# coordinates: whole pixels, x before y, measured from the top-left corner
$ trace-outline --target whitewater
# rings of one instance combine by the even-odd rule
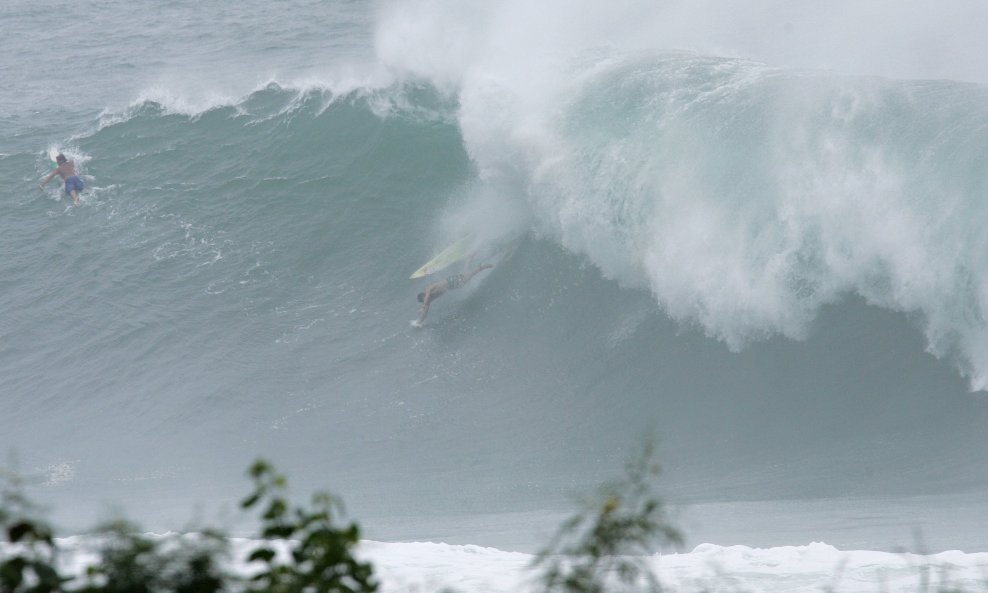
[[[122,512],[156,533],[219,515],[234,537],[250,531],[234,505],[244,493],[244,470],[257,456],[273,460],[299,494],[327,488],[340,495],[369,538],[365,546],[388,590],[508,591],[526,587],[526,565],[579,497],[619,473],[623,462],[651,434],[664,470],[658,485],[687,541],[650,559],[672,588],[687,590],[921,590],[917,566],[954,577],[969,590],[984,589],[988,530],[988,316],[988,123],[988,7],[979,1],[919,2],[652,2],[386,1],[190,2],[12,0],[0,8],[0,199],[0,442],[5,464],[33,478],[30,494],[45,505],[68,545],[99,520]],[[493,269],[433,304],[426,328],[411,328],[425,283],[407,276],[443,247],[472,232]],[[76,208],[55,181],[41,190],[51,148],[74,159],[88,188]]]

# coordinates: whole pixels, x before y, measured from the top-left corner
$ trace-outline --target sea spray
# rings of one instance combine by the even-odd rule
[[[503,47],[504,19],[528,13],[513,3],[475,13],[465,28],[478,27],[485,35],[458,37],[456,59],[394,54],[388,42],[426,32],[438,16],[432,11],[385,20],[379,31],[379,50],[401,70],[456,89],[460,101],[459,122],[467,149],[483,180],[502,191],[504,201],[522,201],[508,209],[533,213],[532,226],[589,260],[623,285],[648,288],[664,311],[684,325],[696,324],[734,350],[775,335],[804,339],[821,307],[856,295],[872,304],[917,317],[932,355],[949,358],[977,391],[988,388],[988,326],[981,312],[988,303],[988,266],[977,221],[988,216],[982,197],[988,187],[983,158],[988,152],[988,90],[979,85],[942,81],[903,81],[772,67],[759,62],[653,49],[591,48],[574,33],[589,24],[579,16],[562,39],[551,24],[542,38],[524,23],[510,48]],[[395,38],[395,22],[405,25]]]

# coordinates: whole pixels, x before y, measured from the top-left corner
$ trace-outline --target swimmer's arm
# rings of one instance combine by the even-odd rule
[[[423,303],[420,309],[420,316],[418,321],[420,325],[424,322],[427,316],[432,295],[432,286],[429,286],[426,290],[425,295],[423,299]]]
[[[58,169],[55,169],[44,178],[40,184],[40,187],[43,189],[48,182],[57,174],[58,174]]]

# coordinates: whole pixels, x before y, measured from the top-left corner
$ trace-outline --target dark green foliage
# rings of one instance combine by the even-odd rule
[[[0,593],[374,593],[378,587],[370,564],[357,561],[352,554],[361,536],[356,524],[335,525],[334,520],[342,511],[340,501],[327,494],[315,494],[310,508],[292,506],[284,495],[286,483],[266,462],[258,461],[249,470],[255,489],[242,503],[242,508],[260,512],[260,543],[243,558],[230,559],[227,538],[211,532],[157,537],[138,534],[138,528],[122,521],[105,527],[95,537],[94,550],[99,560],[76,579],[58,574],[57,545],[47,524],[36,518],[38,512],[22,494],[18,478],[0,475],[0,562]],[[605,486],[598,497],[584,504],[583,510],[563,524],[549,545],[538,556],[533,566],[540,569],[545,593],[611,593],[661,590],[660,584],[643,559],[663,547],[682,544],[681,534],[668,522],[661,499],[652,490],[659,467],[653,460],[652,444],[647,442],[641,454],[627,462],[625,479]],[[921,570],[920,592],[963,593],[946,583],[931,585],[927,567]],[[226,567],[246,565],[250,576],[228,572]]]
[[[0,593],[48,593],[61,590],[65,580],[54,570],[56,552],[50,528],[42,522],[33,518],[39,511],[22,495],[20,479],[13,475],[0,474],[3,489],[0,493],[0,523],[7,541],[14,544],[10,558],[0,555]]]
[[[263,509],[262,538],[273,542],[289,539],[293,542],[288,551],[290,561],[281,560],[275,547],[263,546],[253,551],[247,559],[264,565],[264,570],[252,577],[248,590],[257,593],[287,593],[299,591],[318,593],[371,593],[377,590],[371,565],[357,561],[351,553],[360,540],[359,527],[353,523],[340,527],[333,524],[334,512],[342,512],[341,503],[329,494],[319,493],[313,496],[312,510],[301,507],[292,508],[283,497],[285,479],[276,473],[268,464],[258,461],[250,469],[256,490],[241,503],[244,509],[258,506]]]
[[[642,559],[664,546],[682,544],[682,535],[667,521],[662,500],[654,493],[652,484],[661,469],[653,460],[653,447],[649,440],[641,453],[626,464],[626,476],[623,480],[603,487],[599,496],[585,504],[583,510],[565,522],[550,543],[537,557],[535,565],[541,568],[545,592],[578,593],[600,593],[625,589],[635,591],[660,589],[658,581]]]
[[[83,593],[151,593],[161,591],[181,593],[215,593],[227,589],[225,582],[231,580],[218,565],[218,561],[227,555],[226,539],[216,534],[209,533],[163,538],[155,538],[139,534],[136,527],[122,521],[105,527],[102,532],[102,543],[99,548],[100,563],[89,567],[86,572],[87,584],[77,590]]]
[[[30,518],[32,509],[21,493],[20,482],[14,477],[3,482],[12,486],[2,492],[0,503],[0,526],[9,545],[0,550],[0,593],[216,593],[227,591],[259,593],[373,593],[377,588],[371,564],[356,561],[352,553],[360,538],[359,528],[353,523],[339,527],[333,523],[334,514],[341,511],[341,504],[327,493],[313,496],[312,508],[291,507],[283,495],[286,481],[267,464],[259,461],[249,470],[256,489],[241,505],[246,509],[261,508],[260,537],[268,543],[251,552],[246,560],[255,569],[248,580],[224,570],[230,564],[227,540],[219,534],[209,532],[163,537],[140,535],[137,527],[125,522],[114,523],[101,529],[96,537],[98,562],[86,568],[79,581],[58,574],[56,559],[57,548],[48,527],[41,521]]]

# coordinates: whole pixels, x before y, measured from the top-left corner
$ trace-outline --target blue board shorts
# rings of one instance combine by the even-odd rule
[[[71,194],[72,191],[81,192],[85,187],[83,182],[80,177],[74,175],[69,177],[65,181],[65,194]]]

